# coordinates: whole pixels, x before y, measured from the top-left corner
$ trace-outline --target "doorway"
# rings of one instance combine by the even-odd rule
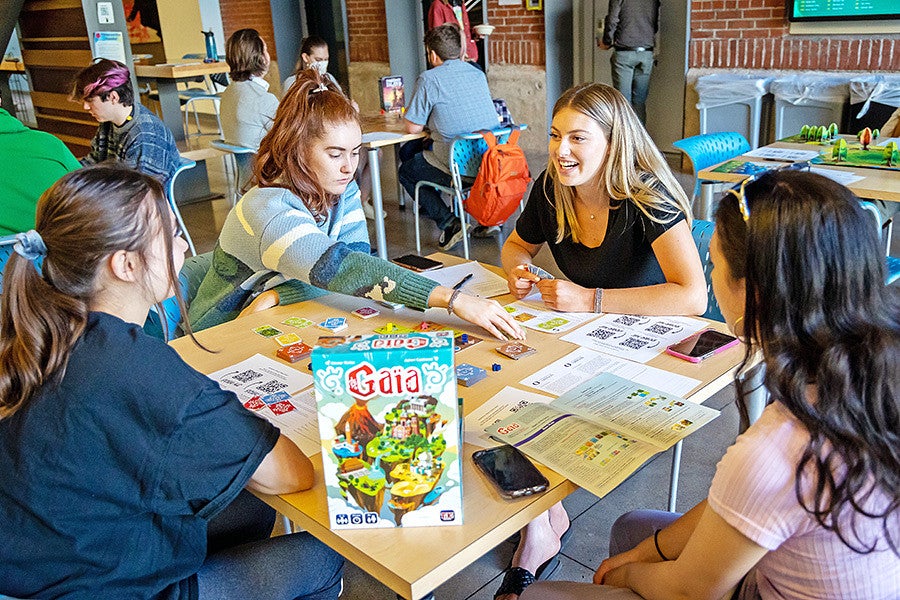
[[[305,32],[304,36],[315,35],[325,40],[329,48],[329,59],[328,72],[332,74],[344,90],[349,90],[349,58],[345,0],[303,0]],[[296,57],[299,59],[299,50]]]

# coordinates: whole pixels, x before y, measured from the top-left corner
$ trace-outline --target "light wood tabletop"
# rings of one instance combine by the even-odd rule
[[[514,500],[503,499],[488,480],[475,467],[470,457],[477,448],[466,443],[463,450],[463,522],[462,526],[330,531],[320,454],[312,458],[317,482],[310,491],[282,496],[261,496],[267,503],[403,597],[410,599],[423,597],[578,488],[557,473],[538,465],[551,483],[547,492]],[[577,348],[574,344],[560,340],[558,335],[528,331],[526,343],[539,351],[515,362],[494,351],[502,342],[491,338],[486,332],[449,314],[443,309],[430,309],[424,313],[406,308],[394,312],[366,299],[330,293],[319,299],[260,312],[197,333],[198,340],[218,353],[207,353],[184,337],[170,343],[190,365],[207,374],[259,353],[275,359],[276,343],[253,333],[254,328],[267,324],[282,328],[280,322],[291,316],[301,316],[316,322],[332,316],[345,316],[350,326],[345,335],[368,334],[389,322],[413,326],[427,319],[482,338],[482,342],[461,350],[455,359],[486,369],[488,378],[471,387],[458,387],[467,414],[508,385],[526,389],[517,383],[530,374]],[[695,365],[662,353],[647,364],[699,379],[702,383],[686,397],[700,403],[729,384],[744,353],[741,348],[732,348]],[[382,311],[377,317],[365,320],[352,317],[348,312],[367,305]],[[325,332],[312,327],[296,331],[311,346]],[[433,257],[449,265],[465,262],[459,257],[436,253]],[[299,370],[307,370],[308,359],[292,365]],[[508,294],[497,299],[502,305],[514,301]],[[725,331],[723,323],[710,322],[710,327]],[[501,363],[502,371],[491,370],[492,363]]]
[[[143,78],[157,78],[176,79],[202,77],[202,76],[219,73],[227,73],[231,70],[225,61],[206,63],[199,61],[185,63],[175,63],[150,65],[146,64],[134,64],[135,76]]]

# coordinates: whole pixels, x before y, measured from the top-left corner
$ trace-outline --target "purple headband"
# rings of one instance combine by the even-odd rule
[[[102,75],[94,82],[84,86],[82,97],[87,98],[105,94],[119,87],[130,80],[130,74],[127,67],[116,65]]]

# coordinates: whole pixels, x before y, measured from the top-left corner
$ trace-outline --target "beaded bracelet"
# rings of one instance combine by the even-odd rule
[[[660,548],[658,540],[658,536],[662,529],[656,529],[653,537],[656,550],[658,554],[663,561],[670,561],[663,553]]]
[[[448,301],[447,310],[448,314],[453,314],[453,306],[455,301],[458,296],[462,291],[461,289],[454,289]]]
[[[602,288],[596,288],[594,298],[593,312],[598,313],[602,312],[601,309],[603,290]]]

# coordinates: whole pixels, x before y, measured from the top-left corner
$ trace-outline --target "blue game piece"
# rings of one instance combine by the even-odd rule
[[[497,363],[493,363],[492,366],[492,370],[493,372],[497,372],[501,370],[502,369],[501,365]]]

